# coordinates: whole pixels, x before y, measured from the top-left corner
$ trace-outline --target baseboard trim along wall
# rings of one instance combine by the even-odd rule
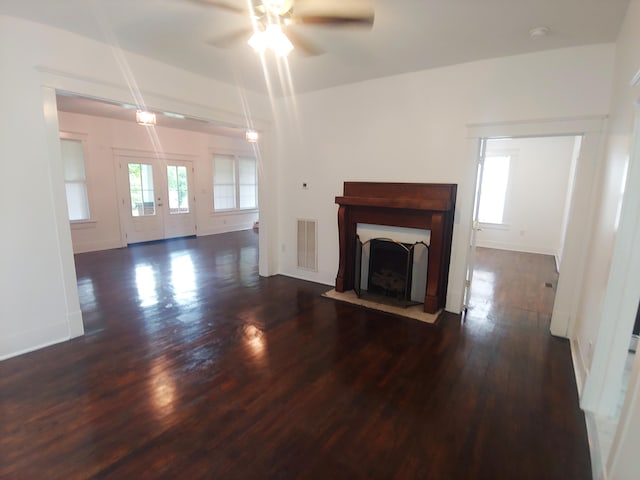
[[[13,335],[0,337],[0,361],[69,340],[70,339],[69,332],[70,327],[68,321],[63,321],[47,327],[23,332]]]
[[[596,419],[594,414],[588,411],[584,411],[586,425],[591,459],[593,480],[606,480],[606,473],[601,452]],[[579,397],[581,397],[588,372],[582,360],[579,344],[577,341],[572,339],[570,342],[570,348],[572,361],[577,387]]]

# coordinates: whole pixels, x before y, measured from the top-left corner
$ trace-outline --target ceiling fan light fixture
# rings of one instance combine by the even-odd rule
[[[263,53],[267,49],[268,45],[268,40],[264,31],[255,31],[248,41],[248,44],[258,53]]]
[[[265,9],[277,15],[283,15],[290,11],[293,5],[293,0],[262,0],[263,6],[264,4]]]
[[[268,45],[271,50],[273,50],[276,55],[285,57],[292,51],[294,47],[290,40],[284,33],[280,25],[274,24],[269,24],[264,32],[267,35]]]
[[[292,51],[294,47],[290,40],[284,33],[280,25],[274,24],[269,24],[264,31],[256,30],[247,43],[257,52],[262,53],[267,49],[272,50],[277,56],[286,56]]]

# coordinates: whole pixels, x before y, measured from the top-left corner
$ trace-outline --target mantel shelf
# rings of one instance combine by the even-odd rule
[[[452,202],[447,200],[433,199],[397,198],[365,197],[351,196],[336,196],[335,203],[341,205],[385,208],[406,209],[426,211],[439,211],[444,212],[452,209]]]

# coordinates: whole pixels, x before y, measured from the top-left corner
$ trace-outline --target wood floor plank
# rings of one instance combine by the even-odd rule
[[[249,231],[77,255],[76,265],[86,336],[0,363],[0,479],[169,478],[266,479],[588,479],[591,474],[584,416],[579,408],[568,342],[548,334],[554,288],[557,278],[550,257],[479,250],[477,282],[467,319],[446,312],[435,326],[378,313],[321,297],[327,286],[280,276],[260,278],[257,273],[257,235]]]

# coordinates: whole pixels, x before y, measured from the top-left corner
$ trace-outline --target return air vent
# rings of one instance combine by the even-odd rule
[[[317,271],[317,222],[313,220],[297,219],[297,267],[306,270]]]

